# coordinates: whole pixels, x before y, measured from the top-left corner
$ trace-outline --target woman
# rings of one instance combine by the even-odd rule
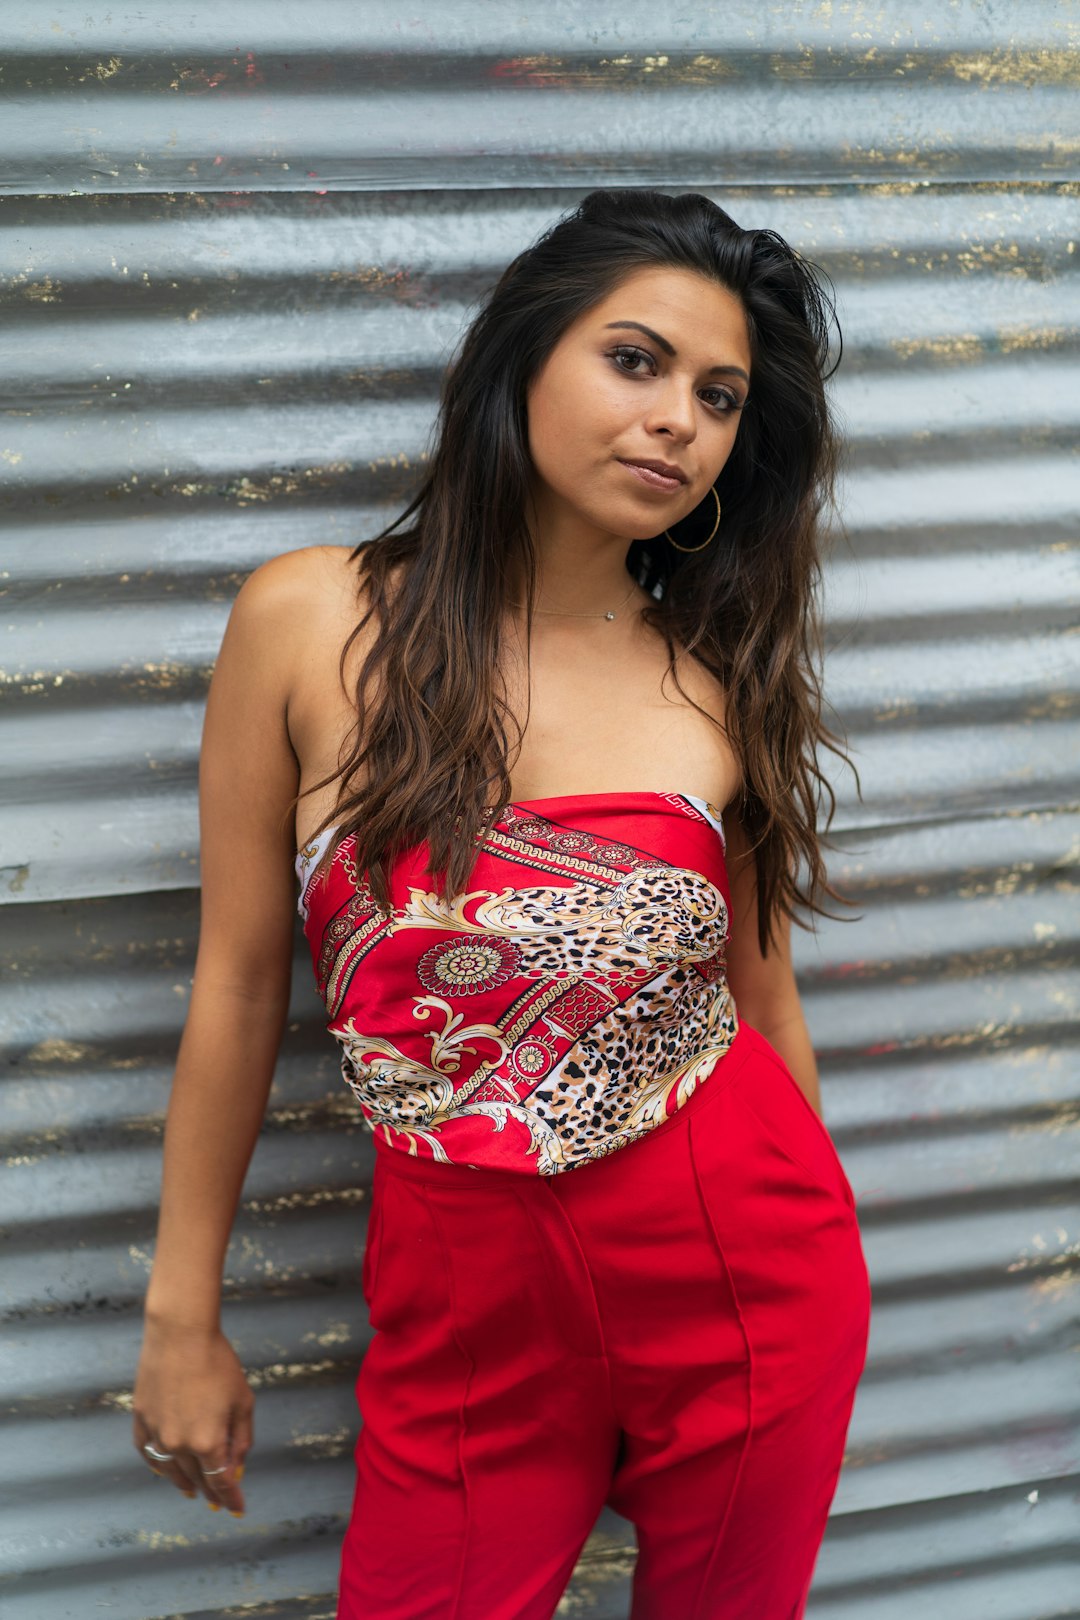
[[[373,1135],[376,1165],[361,1284],[375,1334],[359,1371],[356,1493],[341,1560],[338,1620],[539,1620],[552,1614],[605,1501],[637,1528],[632,1620],[790,1620],[802,1614],[866,1354],[870,1293],[851,1188],[819,1112],[818,1075],[790,961],[790,924],[797,908],[822,914],[826,883],[816,820],[820,744],[847,756],[820,719],[819,522],[839,456],[824,394],[828,305],[811,268],[773,231],[746,231],[702,195],[598,190],[509,265],[470,328],[443,387],[436,444],[421,490],[398,522],[352,551],[316,546],[263,563],[239,590],[210,688],[201,761],[202,920],[196,974],[167,1120],[161,1216],[135,1400],[135,1446],[179,1487],[239,1513],[253,1399],[217,1315],[224,1248],[265,1104],[288,1000],[294,904],[298,904],[344,1072]]]

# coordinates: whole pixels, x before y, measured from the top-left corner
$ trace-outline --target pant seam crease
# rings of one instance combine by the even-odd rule
[[[552,1201],[569,1232],[581,1261],[588,1283],[591,1296],[599,1348],[598,1355],[603,1360],[611,1412],[615,1422],[619,1423],[615,1397],[612,1371],[603,1326],[603,1322],[593,1274],[575,1226],[568,1212],[555,1191],[551,1186]]]
[[[420,1183],[419,1189],[438,1238],[450,1305],[451,1332],[453,1341],[467,1368],[458,1411],[457,1440],[457,1460],[462,1482],[464,1501],[464,1529],[453,1603],[448,1620],[459,1620],[473,1518],[471,1489],[465,1458],[466,1411],[475,1369],[475,1362],[460,1339],[457,1326],[458,1312],[452,1269],[449,1263],[448,1248],[441,1225],[432,1207],[427,1187]]]
[[[693,1142],[694,1132],[691,1118],[689,1136],[690,1156],[698,1197],[730,1287],[737,1317],[747,1350],[747,1410],[746,1431],[725,1509],[701,1577],[690,1620],[699,1620],[702,1602],[714,1564],[719,1554],[739,1488],[755,1425],[754,1392],[754,1353],[732,1273],[704,1193]]]

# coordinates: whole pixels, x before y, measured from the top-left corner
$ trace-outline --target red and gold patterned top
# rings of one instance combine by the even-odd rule
[[[636,791],[569,795],[515,802],[482,833],[468,892],[438,898],[421,841],[390,863],[388,912],[381,912],[352,859],[355,838],[344,839],[323,874],[311,872],[336,830],[330,827],[297,854],[298,904],[330,1030],[342,1048],[342,1073],[372,1131],[388,1145],[435,1160],[546,1175],[561,1173],[625,1146],[664,1121],[705,1081],[733,1042],[739,1019],[724,975],[730,899],[721,814],[704,800],[690,794]]]

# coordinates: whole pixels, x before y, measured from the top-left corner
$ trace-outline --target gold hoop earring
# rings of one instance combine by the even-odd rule
[[[693,547],[683,546],[674,540],[667,529],[663,531],[672,546],[683,552],[695,552],[705,548],[711,541],[717,530],[721,514],[721,504],[715,486],[710,486],[710,490],[714,497],[717,508],[716,520],[710,533],[702,543]]]

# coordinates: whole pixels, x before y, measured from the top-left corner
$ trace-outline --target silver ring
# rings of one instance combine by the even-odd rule
[[[228,1464],[221,1468],[211,1469],[207,1469],[200,1464],[201,1470],[205,1476],[208,1476],[222,1473],[228,1471]]]
[[[157,1450],[152,1443],[146,1442],[142,1448],[145,1454],[154,1460],[160,1462],[174,1460],[174,1454],[165,1453]]]

